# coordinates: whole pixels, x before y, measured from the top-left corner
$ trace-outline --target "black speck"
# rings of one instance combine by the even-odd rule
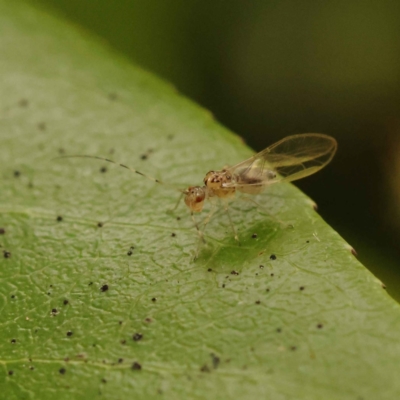
[[[4,258],[11,258],[11,252],[4,250],[3,252]]]
[[[118,361],[118,363],[122,363],[123,362],[123,358],[119,358]]]
[[[69,302],[66,298],[63,302],[64,305],[67,305]]]
[[[103,383],[107,383],[107,380],[104,378],[102,378],[101,381]]]
[[[270,256],[270,260],[276,260],[276,258],[277,258],[275,254],[271,254]]]
[[[307,239],[306,243],[310,243],[309,239],[308,241]]]
[[[268,288],[267,287],[266,292],[269,292],[271,290]]]
[[[4,228],[0,228],[0,234],[2,235],[6,233],[5,229]]]
[[[8,372],[8,376],[9,374],[10,376],[14,374],[15,373],[11,370],[9,370]]]
[[[61,216],[57,216],[56,220],[59,222],[63,221],[63,217]]]
[[[103,223],[102,222],[98,222],[97,226],[100,228],[103,227]]]
[[[123,345],[127,344],[126,343],[126,340],[121,340],[120,344],[121,343]]]
[[[218,368],[218,367],[220,363],[220,358],[213,353],[210,354],[210,355],[212,359],[213,368],[215,369]]]
[[[225,288],[225,284],[222,284],[222,288]]]
[[[17,343],[16,342],[16,339],[12,339],[11,342],[13,344]]]
[[[104,285],[100,288],[101,293],[102,292],[106,292],[109,288],[107,284],[106,284]]]
[[[153,297],[151,300],[154,302],[158,301],[157,300],[157,298]]]
[[[290,348],[292,351],[296,351],[297,349],[297,347],[295,346],[291,346],[291,348]]]
[[[143,338],[143,334],[139,333],[135,333],[133,336],[133,340],[135,341],[139,341]]]
[[[304,286],[300,286],[299,289],[301,291],[302,291],[306,288]]]
[[[18,103],[20,107],[28,107],[29,103],[29,101],[28,100],[23,98],[24,99],[21,99]]]
[[[118,99],[118,95],[114,92],[108,94],[108,98],[110,101],[114,101]]]
[[[277,328],[276,330],[279,334],[280,332],[281,334],[282,330],[281,328]]]
[[[123,321],[121,319],[119,322],[119,325],[122,325]]]
[[[254,239],[257,238],[257,234],[255,233],[253,233],[251,237]]]
[[[128,256],[131,256],[133,253],[130,249],[127,253]]]
[[[200,369],[201,372],[210,372],[210,370],[207,364],[204,364]]]
[[[384,290],[386,290],[386,286],[383,282],[381,285]]]
[[[178,221],[181,220],[181,217],[176,217],[176,218]]]
[[[31,370],[34,370],[34,367],[33,366],[29,366],[30,371]]]
[[[15,177],[19,177],[21,175],[20,171],[16,170],[15,172],[14,170],[14,175]]]
[[[171,233],[171,237],[175,237],[177,235],[175,233]]]
[[[47,296],[48,294],[50,297],[51,293],[52,292],[47,292]]]
[[[147,154],[143,154],[139,157],[143,160],[147,160],[148,156]]]
[[[141,364],[139,364],[139,363],[135,361],[132,365],[132,369],[135,370],[141,370],[142,368]]]
[[[100,168],[100,172],[103,173],[107,172],[107,168],[103,166],[103,167]]]
[[[258,301],[254,301],[256,302],[254,303],[258,305],[261,304],[260,300],[256,300]]]
[[[73,332],[71,331],[69,331],[65,334],[69,337],[71,337],[73,334]]]
[[[52,310],[52,314],[55,315],[56,315],[58,311],[56,310],[58,309],[54,308]]]
[[[61,373],[62,375],[66,373],[66,369],[64,368],[60,368],[59,371],[60,375]]]
[[[146,317],[145,320],[145,322],[150,323],[152,322],[152,319],[148,317]]]
[[[321,324],[318,324],[317,327],[318,329],[322,329],[323,328],[323,324],[319,323]]]
[[[262,269],[265,267],[262,265],[260,265],[259,268]]]
[[[9,296],[13,299],[15,298],[15,295],[13,295]]]
[[[238,272],[234,270],[232,270],[231,273],[231,275],[239,275],[239,272]]]
[[[89,286],[93,285],[93,282],[89,282],[88,286],[89,284]]]
[[[270,276],[273,277],[274,275],[274,273],[271,273]]]
[[[209,269],[206,271],[211,272],[212,272],[212,269],[211,268],[207,268]]]

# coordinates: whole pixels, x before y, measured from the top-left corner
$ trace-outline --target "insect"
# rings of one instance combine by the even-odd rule
[[[283,181],[289,182],[300,179],[313,174],[323,168],[332,160],[337,148],[337,141],[332,137],[324,134],[311,133],[288,136],[246,160],[231,167],[226,167],[218,171],[209,171],[203,180],[204,186],[191,186],[186,189],[178,189],[184,197],[184,202],[189,209],[195,226],[202,241],[205,228],[215,212],[215,200],[221,200],[228,216],[236,240],[239,241],[229,213],[228,204],[234,199],[237,192],[249,195],[255,195],[261,193],[271,185]],[[59,156],[58,158],[78,157],[93,158],[113,163],[131,171],[159,184],[164,184],[159,180],[151,177],[135,169],[106,158],[86,155]],[[213,207],[203,222],[201,231],[193,215],[202,211],[206,200],[211,200]]]

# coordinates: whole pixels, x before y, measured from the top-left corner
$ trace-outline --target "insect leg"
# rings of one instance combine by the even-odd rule
[[[232,220],[229,210],[229,206],[227,202],[225,202],[224,205],[224,209],[228,217],[232,230],[233,231],[235,240],[237,241],[240,246],[240,241],[237,233]]]

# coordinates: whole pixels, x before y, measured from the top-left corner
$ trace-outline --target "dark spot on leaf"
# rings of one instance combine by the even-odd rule
[[[262,265],[260,265],[259,268],[262,269],[265,267]]]
[[[175,237],[177,235],[175,233],[171,233],[171,237]]]
[[[306,243],[309,243],[311,241],[307,240]]]
[[[13,295],[9,296],[13,299],[15,298],[15,295]]]
[[[257,234],[255,233],[253,233],[251,237],[254,239],[257,238]]]
[[[67,305],[69,302],[66,298],[63,302],[64,305]]]
[[[58,313],[57,309],[53,308],[52,310],[52,314],[55,315]]]
[[[260,300],[256,300],[258,301],[254,301],[256,302],[254,303],[258,305],[261,304]]]
[[[273,277],[274,275],[274,273],[271,273],[270,276]]]
[[[135,333],[133,336],[133,340],[135,341],[139,341],[143,338],[143,334],[139,333]]]
[[[225,288],[225,284],[222,284],[222,288]]]
[[[15,172],[14,170],[14,175],[15,177],[19,177],[21,175],[20,171],[16,170]]]
[[[281,328],[277,328],[276,330],[279,334],[280,332],[281,334],[282,330]]]
[[[61,222],[63,219],[63,217],[61,216],[57,216],[56,220],[59,222]]]
[[[51,293],[52,292],[47,292],[47,296],[48,294],[50,297]]]
[[[98,222],[97,226],[100,228],[103,227],[103,223],[102,222]]]
[[[322,325],[321,323],[317,325],[318,330],[319,329],[322,329],[323,325],[323,323]]]
[[[73,333],[72,331],[68,331],[66,335],[69,337],[70,337],[74,334]]]
[[[148,317],[146,319],[145,317],[145,322],[150,323],[152,322],[152,319]]]
[[[132,369],[135,370],[141,370],[142,368],[141,364],[139,364],[139,363],[135,361],[132,365]]]
[[[271,290],[268,288],[265,290],[268,292]]]
[[[213,368],[215,369],[218,368],[218,367],[220,363],[220,358],[213,353],[210,354],[210,355],[212,359]]]
[[[212,272],[212,269],[210,268],[208,268],[208,272]]]
[[[153,297],[151,300],[154,302],[158,301],[157,300],[157,298]]]
[[[102,378],[101,381],[103,383],[107,383],[107,380],[104,378]]]
[[[271,254],[270,256],[270,260],[276,260],[276,258],[277,258],[275,254]]]
[[[129,256],[130,256],[134,253],[132,251],[128,251],[127,254]]]
[[[4,250],[3,252],[4,258],[10,258],[11,256],[11,252]]]
[[[234,270],[232,270],[231,273],[231,275],[239,275],[239,272],[238,272]]]
[[[171,134],[167,136],[167,138],[168,140],[172,140],[174,137],[175,136]]]
[[[147,160],[148,156],[147,154],[143,154],[139,157],[143,160]]]
[[[118,361],[118,363],[122,363],[123,362],[123,358],[119,358]]]
[[[306,288],[304,286],[300,286],[299,289],[300,290],[302,291]]]
[[[293,351],[297,350],[297,347],[295,346],[291,346],[290,350],[291,349]]]
[[[34,370],[34,366],[29,366],[30,371],[31,370]]]
[[[23,98],[24,99],[20,99],[18,103],[19,106],[22,107],[28,107],[29,103],[28,100]]]
[[[181,217],[176,217],[176,218],[178,221],[181,220]]]
[[[386,290],[386,286],[383,282],[381,285],[384,290]]]
[[[124,345],[126,344],[126,340],[121,340],[121,342],[120,343]]]
[[[8,376],[9,374],[10,376],[14,374],[15,373],[11,370],[9,370],[8,372]]]
[[[3,235],[6,233],[5,229],[4,228],[0,228],[0,234]]]
[[[123,321],[119,321],[119,324],[122,325]]]
[[[69,357],[68,357],[64,358],[65,363],[66,362],[69,362],[70,358],[69,360]]]
[[[102,292],[106,292],[109,288],[107,284],[106,284],[104,285],[100,288],[101,293]]]
[[[115,92],[112,92],[108,94],[108,99],[111,101],[113,101],[117,100],[118,96]]]
[[[210,372],[210,370],[207,364],[204,364],[200,369],[201,372]]]
[[[90,287],[93,283],[94,282],[89,282],[88,286],[89,285]]]
[[[16,339],[12,339],[11,342],[13,344],[17,343],[16,342]]]
[[[60,368],[59,371],[60,375],[61,373],[62,375],[66,373],[66,369],[64,368]]]

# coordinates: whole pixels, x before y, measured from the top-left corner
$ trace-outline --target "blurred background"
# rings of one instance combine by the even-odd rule
[[[339,141],[339,151],[331,165],[319,173],[296,184],[318,203],[320,213],[357,251],[359,260],[385,283],[390,294],[400,301],[400,0],[333,1],[257,0],[250,1],[234,0],[31,0],[95,33],[110,45],[146,69],[173,83],[178,90],[211,111],[221,123],[242,137],[257,152],[285,136],[297,133],[318,132],[330,134]]]

